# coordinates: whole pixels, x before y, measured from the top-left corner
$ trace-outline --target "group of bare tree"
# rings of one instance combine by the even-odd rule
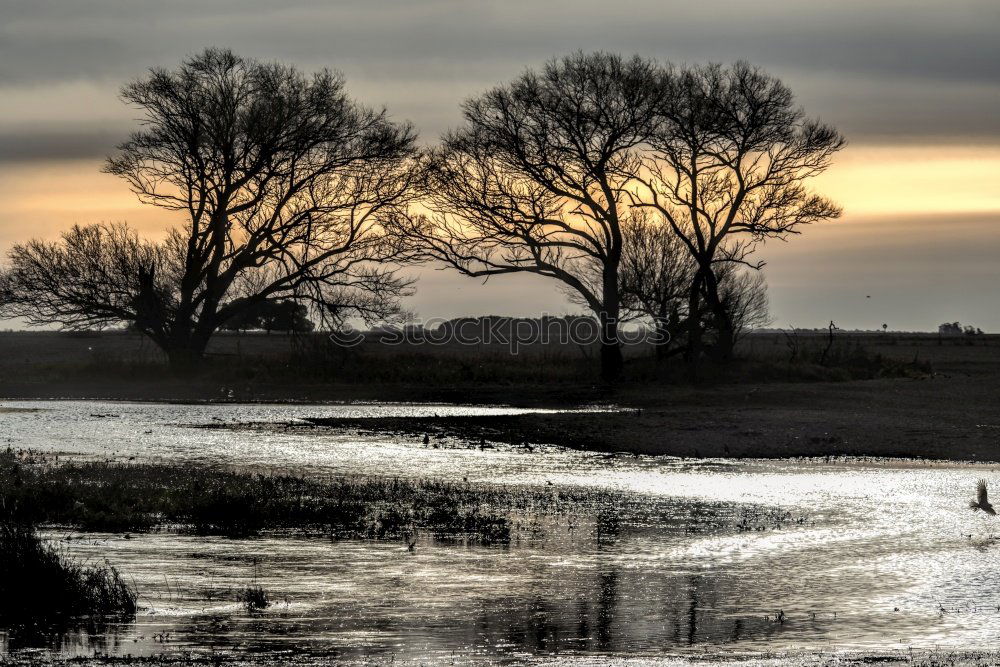
[[[528,272],[558,279],[601,320],[602,376],[611,380],[623,366],[618,328],[628,314],[642,314],[684,336],[684,350],[692,360],[701,356],[707,329],[713,333],[712,354],[724,360],[731,355],[740,328],[752,324],[766,306],[763,281],[751,256],[759,241],[797,233],[802,225],[839,216],[839,207],[806,189],[804,182],[824,170],[845,141],[833,128],[807,118],[794,104],[790,90],[775,78],[747,64],[677,68],[642,59],[599,53],[568,56],[464,103],[465,123],[419,159],[417,187],[429,214],[407,214],[397,228],[413,258],[443,261],[469,277]]]
[[[580,53],[548,63],[463,104],[464,122],[433,148],[418,150],[413,130],[350,100],[341,77],[326,70],[308,77],[291,67],[240,58],[227,51],[210,49],[172,71],[158,70],[123,89],[123,99],[143,111],[144,123],[109,159],[105,170],[124,179],[140,199],[184,217],[162,242],[145,241],[125,225],[105,224],[71,228],[57,244],[37,240],[13,246],[0,277],[0,312],[36,323],[88,328],[126,322],[148,335],[180,366],[200,358],[213,332],[263,302],[292,300],[308,305],[329,326],[358,315],[372,321],[393,316],[413,284],[397,272],[404,263],[434,261],[474,277],[526,272],[554,278],[595,314],[601,330],[601,376],[613,380],[623,368],[618,328],[628,319],[645,318],[672,340],[660,353],[728,358],[741,331],[766,318],[766,287],[752,254],[761,240],[797,233],[803,224],[839,216],[838,207],[806,189],[805,181],[824,170],[845,141],[834,129],[805,117],[782,82],[747,64],[677,68],[638,57]]]
[[[658,220],[651,220],[647,213],[639,210],[622,223],[623,250],[618,279],[624,319],[641,319],[655,327],[656,357],[662,359],[681,353],[693,360],[703,341],[721,354],[728,353],[744,332],[770,324],[766,281],[758,266],[748,267],[733,261],[715,263],[712,269],[720,301],[730,326],[730,338],[727,349],[719,345],[719,333],[714,314],[707,305],[706,282],[700,285],[701,292],[692,298],[691,289],[698,273],[698,263],[683,241],[670,226]]]

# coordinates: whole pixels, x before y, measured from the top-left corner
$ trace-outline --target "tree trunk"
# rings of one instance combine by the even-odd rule
[[[609,266],[605,268],[603,279],[603,309],[599,314],[601,342],[601,379],[606,382],[614,382],[620,377],[624,364],[618,332],[620,309],[620,300],[618,286],[617,266],[613,267]]]
[[[601,346],[601,379],[606,382],[614,382],[620,377],[624,364],[620,343],[609,343],[602,341]]]
[[[717,342],[713,353],[717,361],[731,361],[735,345],[735,337],[733,328],[728,313],[723,312],[720,316],[717,312],[716,317],[718,332]]]
[[[675,302],[670,308],[669,312],[666,311],[666,306],[662,307],[656,320],[656,342],[654,349],[657,361],[663,361],[680,351],[674,339],[678,335],[682,327],[677,306]]]
[[[208,342],[208,338],[192,332],[177,333],[172,337],[166,349],[169,365],[172,371],[184,373],[192,371],[199,366],[203,359],[205,350]]]
[[[656,323],[656,342],[654,346],[655,357],[659,362],[665,359],[669,356],[671,337],[671,328],[667,322],[662,319],[658,319]]]
[[[718,282],[713,271],[709,268],[705,270],[704,283],[704,290],[707,304],[712,313],[713,323],[716,329],[716,342],[712,354],[716,361],[731,361],[735,340],[735,335],[731,315],[720,298],[718,290]]]
[[[688,301],[687,335],[688,343],[685,355],[686,360],[693,365],[698,363],[702,350],[701,307],[701,286],[703,279],[700,269],[695,275],[689,290]]]

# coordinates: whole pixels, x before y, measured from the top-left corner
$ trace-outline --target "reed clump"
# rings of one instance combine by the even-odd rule
[[[106,563],[99,565],[84,565],[62,555],[51,545],[44,542],[30,525],[5,517],[0,523],[0,625],[47,625],[87,617],[127,619],[135,616],[137,593],[134,587],[126,582],[117,569]]]

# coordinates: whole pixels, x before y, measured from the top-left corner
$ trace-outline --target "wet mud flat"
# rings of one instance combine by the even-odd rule
[[[551,446],[593,450],[608,450],[609,443],[593,435],[590,417],[599,412],[549,413],[549,419],[538,419],[538,414],[500,415],[427,416],[384,417],[305,417],[290,423],[254,422],[204,425],[199,428],[302,433],[332,431],[338,431],[366,436],[389,435],[406,437],[434,447],[475,447],[492,448],[499,444],[530,449],[536,446]]]
[[[500,445],[532,451],[539,447],[552,446],[599,453],[704,458],[800,458],[833,459],[842,457],[921,460],[1000,461],[1000,417],[963,413],[958,424],[952,416],[937,417],[932,411],[881,411],[875,408],[861,412],[846,410],[832,418],[817,409],[756,408],[752,392],[725,407],[683,404],[673,406],[625,407],[613,404],[586,406],[578,410],[558,410],[505,415],[450,415],[331,417],[308,415],[289,422],[236,422],[202,426],[209,429],[250,430],[303,434],[343,433],[364,436],[399,436],[435,447],[487,447]]]

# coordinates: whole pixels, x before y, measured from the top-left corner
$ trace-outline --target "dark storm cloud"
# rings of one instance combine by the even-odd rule
[[[387,0],[342,2],[237,0],[151,2],[131,0],[6,0],[0,13],[0,86],[21,89],[90,80],[109,87],[107,107],[78,109],[81,122],[95,122],[115,114],[114,87],[153,65],[169,66],[208,45],[227,46],[247,55],[292,61],[307,69],[330,65],[346,71],[352,90],[372,104],[389,104],[395,115],[416,121],[428,140],[457,119],[457,101],[553,56],[579,49],[606,49],[686,62],[745,58],[771,69],[792,85],[809,111],[838,124],[854,141],[887,137],[940,140],[999,136],[1000,63],[1000,4],[992,0],[943,2],[924,0],[798,2],[793,0],[678,2],[628,0],[616,2],[513,0],[498,2]],[[76,154],[89,144],[103,154],[102,141],[80,137],[65,142],[68,153]],[[34,138],[41,152],[58,153],[59,141]],[[8,133],[0,108],[0,132]],[[61,128],[73,135],[87,130]]]

